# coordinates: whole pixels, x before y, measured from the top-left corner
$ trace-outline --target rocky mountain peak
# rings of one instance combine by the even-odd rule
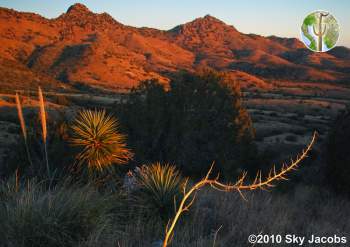
[[[196,19],[192,21],[178,26],[170,30],[170,32],[179,33],[191,33],[196,32],[194,33],[213,32],[219,32],[226,29],[230,29],[230,31],[237,31],[233,26],[229,26],[224,22],[219,19],[208,14],[203,17],[197,18]]]
[[[80,3],[77,3],[73,5],[68,8],[67,13],[67,14],[71,14],[75,13],[74,14],[78,13],[80,14],[87,13],[91,13],[91,11],[84,5]]]

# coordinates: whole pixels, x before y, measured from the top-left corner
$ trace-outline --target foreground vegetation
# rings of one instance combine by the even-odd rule
[[[164,225],[162,221],[145,216],[146,209],[133,208],[134,199],[129,198],[122,193],[103,193],[97,192],[94,186],[71,187],[67,188],[63,185],[58,185],[50,191],[44,189],[38,184],[26,183],[15,193],[15,188],[2,185],[1,189],[2,201],[5,193],[12,195],[2,202],[0,214],[1,223],[0,239],[3,246],[119,246],[123,247],[146,246],[158,246],[156,242],[160,243],[164,233]],[[331,235],[335,234],[349,238],[350,224],[348,216],[350,212],[350,202],[341,197],[334,196],[332,192],[311,187],[299,186],[287,194],[260,192],[246,193],[247,201],[242,200],[238,194],[218,192],[208,189],[200,192],[195,203],[192,208],[178,224],[171,246],[180,247],[196,246],[201,247],[218,246],[247,246],[247,239],[250,234],[283,234],[292,233],[308,236],[312,234],[319,235]]]
[[[0,186],[0,246],[191,246],[246,246],[249,234],[284,234],[317,235],[338,234],[345,237],[349,231],[350,223],[346,216],[349,208],[349,201],[328,191],[322,184],[322,179],[317,183],[302,183],[296,187],[268,192],[249,192],[258,189],[271,189],[298,167],[306,164],[304,159],[309,155],[314,159],[311,149],[315,141],[315,136],[304,152],[286,165],[268,168],[256,173],[259,167],[256,162],[262,160],[253,142],[254,132],[249,115],[242,105],[239,89],[223,75],[211,72],[196,75],[182,74],[172,80],[169,91],[155,81],[144,82],[128,96],[128,100],[109,110],[115,117],[103,110],[92,110],[80,109],[72,118],[53,121],[45,109],[44,96],[38,89],[40,116],[35,125],[29,124],[23,115],[20,98],[16,97],[18,113],[22,134],[21,147],[8,158]],[[342,146],[344,141],[335,132],[330,139]],[[253,171],[256,177],[247,175],[241,169]],[[335,157],[334,151],[330,149],[329,158]],[[340,161],[338,171],[342,165]]]

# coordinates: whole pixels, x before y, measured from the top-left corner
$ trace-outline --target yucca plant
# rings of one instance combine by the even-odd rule
[[[185,183],[185,179],[181,176],[180,172],[176,168],[176,167],[168,164],[162,165],[159,163],[155,163],[150,165],[144,165],[134,174],[137,187],[138,187],[137,193],[137,197],[141,202],[144,206],[148,208],[150,212],[154,212],[164,220],[168,221],[170,216],[175,212],[176,205],[176,201],[180,201],[182,196],[182,190]]]
[[[105,110],[81,110],[78,114],[71,127],[72,133],[70,141],[73,146],[77,146],[81,148],[81,152],[76,157],[80,165],[81,164],[86,163],[89,169],[94,169],[101,170],[113,164],[125,164],[132,158],[133,154],[127,147],[125,140],[127,137],[119,132],[119,125],[117,119],[110,115],[106,114]]]

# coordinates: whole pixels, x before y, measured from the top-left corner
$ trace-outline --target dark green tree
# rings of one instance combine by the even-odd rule
[[[128,141],[133,149],[135,147],[135,159],[139,161],[158,161],[165,160],[162,149],[164,145],[162,138],[166,130],[166,124],[169,120],[168,113],[167,93],[162,85],[157,80],[148,80],[140,83],[137,88],[133,88],[127,99],[126,103],[121,105],[119,114],[122,125],[126,129],[128,136]]]
[[[206,71],[195,74],[184,72],[177,74],[170,82],[170,87],[167,91],[161,84],[154,80],[142,82],[139,87],[133,90],[122,109],[121,119],[123,126],[127,126],[127,130],[131,147],[135,150],[137,162],[146,162],[162,161],[177,164],[186,175],[202,175],[206,173],[212,162],[216,162],[216,168],[222,174],[230,176],[239,168],[246,168],[239,165],[249,163],[256,153],[255,147],[253,143],[254,131],[250,117],[242,105],[241,93],[238,85],[225,74],[212,71]]]

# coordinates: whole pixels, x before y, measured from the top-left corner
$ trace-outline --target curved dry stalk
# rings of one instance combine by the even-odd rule
[[[231,191],[235,191],[239,192],[243,199],[245,199],[241,191],[246,190],[265,189],[270,187],[274,187],[274,182],[282,180],[287,180],[286,175],[291,171],[296,170],[296,169],[301,161],[306,158],[311,149],[315,142],[317,133],[315,131],[311,140],[306,149],[302,151],[300,155],[297,156],[296,160],[291,160],[291,163],[287,165],[283,164],[279,172],[276,172],[275,166],[271,169],[267,178],[262,180],[262,175],[261,171],[258,172],[253,182],[249,184],[245,184],[245,180],[248,173],[244,172],[235,184],[226,184],[219,182],[219,175],[214,179],[209,179],[213,168],[213,164],[204,178],[193,186],[189,191],[186,191],[186,185],[184,186],[183,193],[184,195],[182,199],[174,217],[168,224],[165,231],[165,237],[163,243],[163,247],[167,247],[173,235],[174,229],[182,213],[189,211],[189,209],[195,200],[196,192],[204,186],[209,185],[214,189],[227,192]],[[192,194],[194,196],[191,198]],[[189,198],[191,200],[188,202]]]

